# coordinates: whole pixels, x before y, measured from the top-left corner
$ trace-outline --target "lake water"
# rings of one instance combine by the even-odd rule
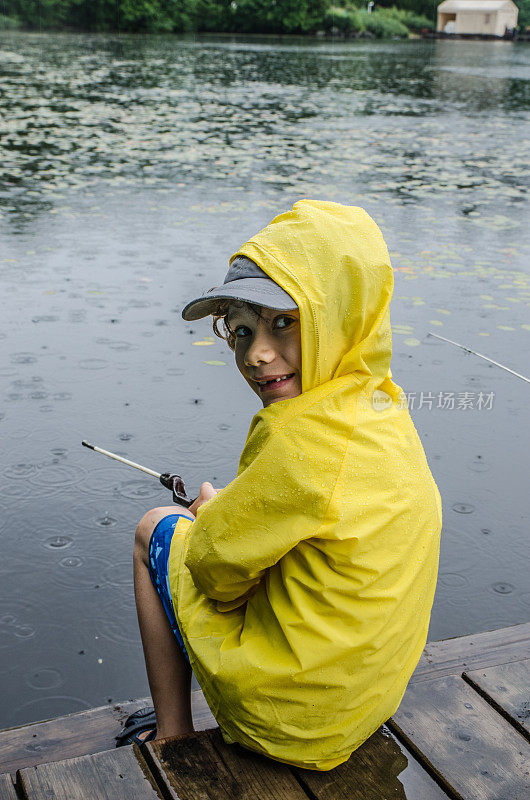
[[[219,340],[197,346],[211,335],[208,320],[184,324],[179,312],[187,300],[222,281],[229,257],[241,243],[299,198],[317,198],[364,206],[383,229],[395,270],[392,374],[405,393],[443,499],[444,523],[439,580],[429,638],[444,638],[518,623],[528,619],[528,384],[484,360],[429,335],[432,330],[527,375],[530,361],[528,187],[529,48],[524,43],[459,41],[352,42],[262,37],[151,37],[7,33],[0,34],[0,284],[1,288],[0,521],[0,728],[148,694],[132,593],[131,546],[136,522],[148,508],[169,502],[169,494],[153,480],[80,447],[83,438],[161,471],[181,472],[192,497],[204,479],[221,486],[233,479],[250,421],[260,404],[236,372],[229,349]]]

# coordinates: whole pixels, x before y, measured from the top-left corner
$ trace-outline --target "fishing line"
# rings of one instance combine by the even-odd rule
[[[484,359],[493,364],[505,370],[527,382],[530,383],[530,378],[523,375],[498,362],[463,345],[429,331],[428,334],[442,340],[453,344],[459,347],[464,350]]]

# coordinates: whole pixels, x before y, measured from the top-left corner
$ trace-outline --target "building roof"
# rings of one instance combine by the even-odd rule
[[[492,13],[516,7],[512,0],[444,0],[438,7],[438,12],[448,13],[469,12]]]

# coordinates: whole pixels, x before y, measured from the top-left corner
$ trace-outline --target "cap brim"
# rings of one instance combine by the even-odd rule
[[[279,310],[293,310],[299,308],[289,294],[271,280],[267,278],[242,278],[223,285],[202,296],[191,301],[185,306],[182,312],[182,317],[187,321],[193,321],[214,314],[220,300],[239,300]]]

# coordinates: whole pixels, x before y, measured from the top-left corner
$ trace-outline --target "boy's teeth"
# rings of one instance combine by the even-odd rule
[[[264,381],[260,382],[261,385],[265,385],[274,382],[278,382],[287,378],[288,376],[289,375],[285,375],[278,378]]]

